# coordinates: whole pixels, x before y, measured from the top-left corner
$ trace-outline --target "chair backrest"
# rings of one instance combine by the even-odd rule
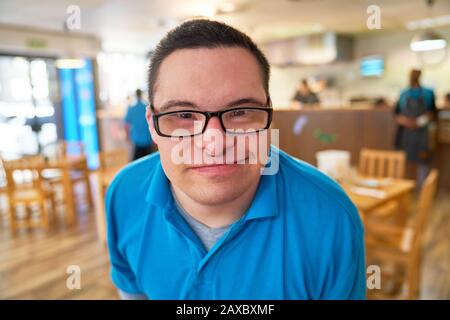
[[[18,159],[17,160],[3,161],[3,166],[5,171],[6,177],[7,186],[8,191],[12,192],[18,187],[23,188],[41,188],[41,172],[45,165],[45,159],[41,156],[37,156],[29,156]]]
[[[423,185],[420,193],[418,202],[416,215],[413,221],[414,239],[413,244],[420,243],[427,220],[432,207],[433,201],[435,197],[437,188],[438,174],[438,169],[433,169],[428,175]]]
[[[102,152],[99,154],[100,166],[100,170],[104,170],[112,168],[120,168],[126,165],[129,161],[129,153],[127,149],[116,149],[118,150],[106,151]]]
[[[360,153],[359,166],[358,170],[361,175],[378,178],[404,178],[405,174],[406,154],[402,151],[379,150],[363,148]]]
[[[64,157],[70,155],[82,155],[85,153],[84,146],[83,142],[79,141],[61,141],[57,143],[57,150],[56,152],[58,157]]]

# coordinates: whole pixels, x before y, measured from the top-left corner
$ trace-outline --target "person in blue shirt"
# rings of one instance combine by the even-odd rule
[[[429,132],[428,127],[435,117],[436,112],[435,97],[433,90],[420,85],[421,70],[413,69],[410,73],[410,87],[402,91],[395,108],[396,120],[398,124],[398,129],[396,135],[396,145],[397,149],[403,150],[406,154],[408,162],[408,175],[412,177],[417,175],[418,186],[421,186],[427,175],[430,169],[430,163],[432,159],[432,154],[429,142]]]
[[[138,89],[136,91],[136,103],[128,107],[125,118],[127,137],[133,143],[134,147],[133,156],[133,160],[135,160],[149,154],[154,151],[153,148],[153,143],[148,129],[148,125],[145,117],[146,109],[146,105],[142,98],[142,90]]]
[[[146,116],[153,140],[158,146],[159,152],[140,159],[125,167],[115,178],[108,189],[106,197],[107,234],[112,280],[124,299],[365,299],[366,283],[364,229],[357,210],[339,185],[312,166],[285,153],[263,138],[270,130],[272,110],[269,93],[269,65],[264,55],[248,36],[223,23],[202,19],[185,22],[170,32],[161,41],[153,54],[149,70],[149,106]],[[238,146],[248,138],[248,143]]]

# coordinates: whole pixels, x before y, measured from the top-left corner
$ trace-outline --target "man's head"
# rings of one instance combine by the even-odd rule
[[[298,88],[300,92],[306,94],[310,92],[309,86],[307,81],[306,79],[302,79],[299,84],[299,87]]]
[[[135,93],[136,95],[137,100],[141,100],[142,98],[142,91],[141,89],[137,89]]]
[[[410,73],[410,86],[412,87],[416,87],[420,86],[420,84],[421,70],[417,69],[412,69]]]
[[[147,117],[153,138],[160,152],[162,166],[172,185],[197,202],[212,205],[219,205],[234,199],[259,182],[261,164],[231,164],[219,166],[205,166],[205,162],[216,162],[232,154],[235,162],[244,160],[249,156],[248,143],[243,154],[237,152],[236,139],[225,134],[218,117],[210,118],[203,134],[193,137],[175,139],[159,135],[155,129],[151,113],[158,115],[166,112],[191,110],[216,112],[234,108],[246,107],[255,108],[270,108],[269,87],[269,65],[265,57],[248,36],[225,24],[207,20],[194,20],[182,24],[167,34],[157,47],[153,55],[149,70],[149,99],[152,110],[147,110]],[[199,154],[206,160],[199,164],[174,163],[174,149],[181,145],[191,147],[192,152]],[[256,139],[254,134],[249,139]],[[214,133],[221,132],[219,137]]]

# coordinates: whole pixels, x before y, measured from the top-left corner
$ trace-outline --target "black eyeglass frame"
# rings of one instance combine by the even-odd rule
[[[267,106],[263,107],[248,107],[242,106],[214,112],[207,111],[191,110],[186,110],[172,111],[161,113],[155,113],[153,104],[149,105],[153,113],[152,118],[154,125],[155,130],[159,136],[166,137],[182,138],[186,138],[195,136],[200,135],[204,133],[206,129],[210,119],[213,117],[218,117],[220,122],[221,126],[225,133],[236,134],[251,134],[263,131],[269,129],[272,121],[273,108],[271,106],[270,101]],[[183,113],[185,112],[189,112],[201,114],[206,117],[205,123],[201,132],[195,134],[183,136],[174,136],[165,134],[160,131],[159,124],[159,118],[165,115],[179,113]],[[267,112],[268,116],[266,126],[263,128],[253,131],[249,133],[245,132],[231,132],[225,128],[222,117],[223,114],[236,110],[244,110],[242,109],[251,110],[261,110]]]

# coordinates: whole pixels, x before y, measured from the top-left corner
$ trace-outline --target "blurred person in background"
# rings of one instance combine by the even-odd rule
[[[450,93],[447,93],[445,97],[444,104],[444,108],[450,108]]]
[[[310,88],[306,79],[302,79],[300,82],[298,87],[292,99],[292,108],[297,109],[307,107],[313,107],[317,106],[320,102],[318,97]]]
[[[419,187],[421,186],[430,169],[430,165],[432,158],[432,151],[429,144],[429,133],[428,128],[430,123],[434,120],[436,111],[435,98],[433,90],[420,85],[421,70],[413,69],[410,73],[410,84],[408,88],[404,89],[401,93],[396,106],[395,111],[398,128],[396,139],[396,147],[406,153],[408,162],[408,176],[417,178],[417,182]]]
[[[138,89],[136,91],[136,100],[135,104],[129,106],[125,117],[126,131],[127,139],[133,143],[134,147],[133,156],[133,160],[135,160],[151,153],[154,151],[153,143],[150,134],[148,126],[145,115],[146,111],[146,104],[142,98],[142,90]]]
[[[373,103],[373,107],[377,109],[387,109],[391,107],[388,102],[387,102],[385,98],[381,97],[377,98],[376,98]]]

